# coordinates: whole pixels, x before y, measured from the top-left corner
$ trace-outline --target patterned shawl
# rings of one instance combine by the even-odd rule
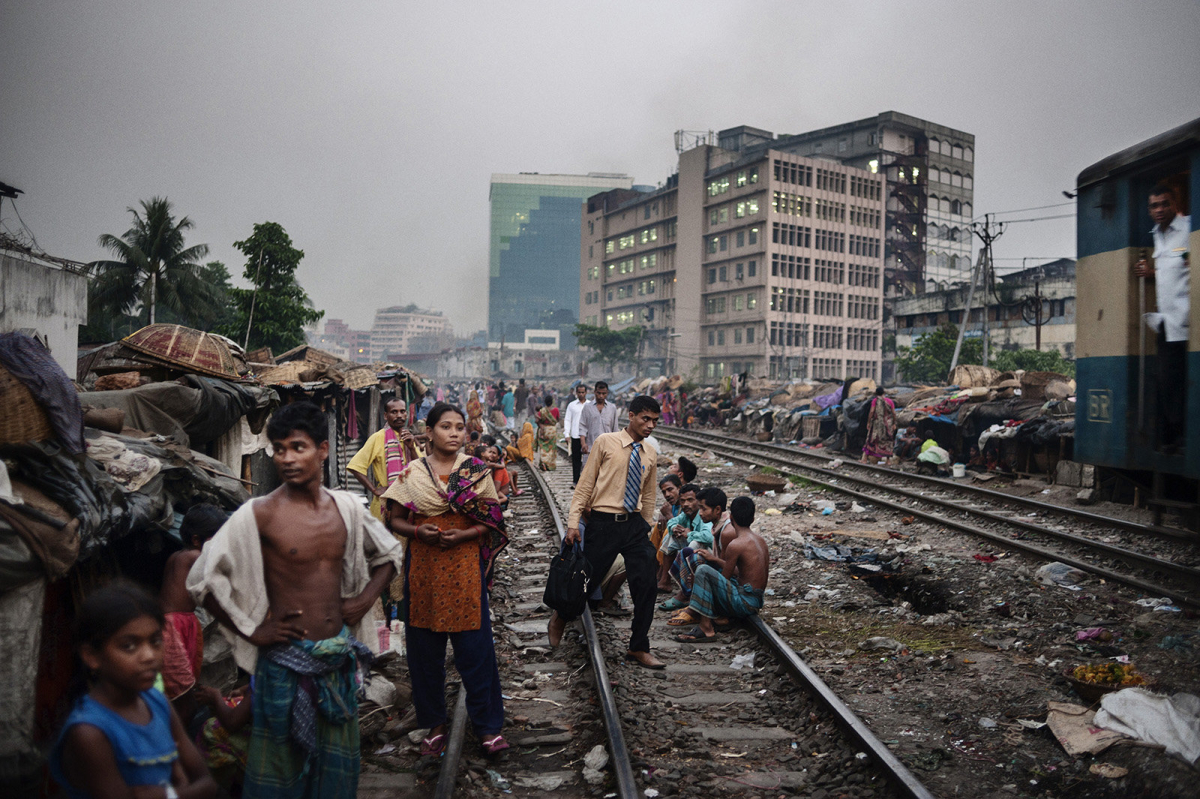
[[[485,579],[490,579],[496,557],[509,541],[505,533],[506,525],[493,482],[490,478],[492,468],[481,460],[459,453],[446,485],[434,474],[427,457],[412,462],[389,487],[384,496],[416,514],[429,517],[451,512],[458,513],[486,526],[487,530],[481,540],[481,557],[485,566]]]
[[[394,429],[389,426],[385,428],[384,446],[385,452],[386,479],[388,485],[392,484],[413,458],[414,453],[410,452],[406,442],[401,442]]]

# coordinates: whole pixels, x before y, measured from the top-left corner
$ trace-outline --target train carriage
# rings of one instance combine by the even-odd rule
[[[1080,172],[1077,182],[1077,324],[1076,343],[1078,392],[1075,459],[1117,472],[1145,488],[1147,498],[1158,510],[1175,507],[1196,523],[1200,471],[1200,282],[1190,282],[1189,340],[1187,346],[1185,395],[1176,399],[1186,404],[1183,446],[1165,449],[1159,439],[1156,361],[1157,335],[1143,322],[1143,313],[1156,311],[1155,280],[1135,277],[1134,264],[1154,251],[1148,196],[1155,187],[1170,187],[1180,214],[1190,215],[1191,201],[1200,192],[1200,123],[1198,119],[1108,157]],[[1200,239],[1194,219],[1187,248],[1194,252]]]

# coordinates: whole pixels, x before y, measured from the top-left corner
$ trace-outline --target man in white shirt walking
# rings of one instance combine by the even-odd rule
[[[581,412],[579,425],[582,453],[582,463],[586,465],[589,453],[597,438],[604,433],[617,432],[619,423],[616,407],[607,401],[609,390],[608,383],[598,380],[593,390],[594,400],[586,405]]]
[[[582,445],[580,437],[579,426],[582,410],[586,404],[587,388],[586,384],[581,383],[575,389],[575,399],[569,403],[566,409],[564,419],[564,432],[570,443],[570,447],[573,479],[572,486],[573,490],[578,482],[582,466]]]
[[[1160,185],[1151,191],[1149,198],[1149,212],[1155,224],[1151,232],[1154,240],[1153,267],[1144,258],[1135,263],[1136,276],[1154,278],[1158,312],[1146,315],[1146,323],[1158,333],[1157,361],[1157,391],[1159,446],[1164,454],[1176,454],[1184,438],[1187,348],[1189,333],[1189,255],[1190,217],[1178,214],[1174,194],[1170,188]]]

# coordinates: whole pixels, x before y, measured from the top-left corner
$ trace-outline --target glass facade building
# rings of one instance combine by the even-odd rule
[[[563,348],[574,348],[573,327],[579,318],[581,205],[590,196],[613,188],[632,188],[632,177],[610,174],[569,175],[524,173],[492,175],[491,192],[488,341],[523,342],[526,329],[560,329]]]

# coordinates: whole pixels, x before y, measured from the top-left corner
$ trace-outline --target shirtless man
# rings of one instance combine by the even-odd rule
[[[244,795],[355,797],[359,770],[356,668],[371,651],[352,634],[351,626],[365,636],[362,620],[396,573],[400,560],[400,545],[351,493],[324,489],[321,482],[329,447],[325,414],[310,402],[297,402],[278,410],[267,425],[274,462],[283,484],[272,493],[241,507],[206,547],[188,575],[188,592],[229,629],[237,631],[233,651],[239,666],[256,675],[253,697],[253,720]],[[289,733],[294,702],[313,702],[301,685],[303,676],[320,683],[340,700],[311,709],[317,723]]]
[[[755,509],[752,498],[736,497],[730,504],[731,527],[722,534],[722,552],[720,557],[704,551],[696,553],[707,562],[696,569],[689,608],[699,619],[698,625],[675,639],[684,643],[707,643],[717,640],[712,618],[724,616],[731,618],[745,618],[757,612],[763,606],[763,594],[767,584],[770,562],[769,550],[763,538],[751,530]]]
[[[203,653],[203,638],[201,626],[194,613],[196,606],[187,590],[186,582],[189,571],[201,554],[202,546],[224,525],[227,515],[213,504],[204,503],[191,507],[185,515],[179,531],[186,548],[170,555],[165,566],[159,600],[165,617],[163,632],[163,675],[166,695],[173,703],[177,713],[186,724],[190,723],[198,708],[193,690],[199,679]]]

